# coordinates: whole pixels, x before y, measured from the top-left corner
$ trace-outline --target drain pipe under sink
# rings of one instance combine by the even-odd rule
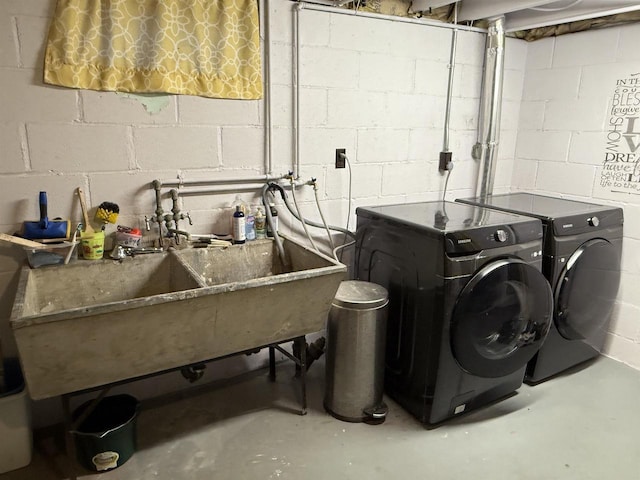
[[[498,151],[503,87],[505,35],[504,28],[504,16],[489,19],[489,22],[485,52],[482,88],[478,124],[478,137],[472,151],[473,158],[480,161],[480,171],[481,176],[478,180],[476,195],[484,201],[492,194],[493,189]]]

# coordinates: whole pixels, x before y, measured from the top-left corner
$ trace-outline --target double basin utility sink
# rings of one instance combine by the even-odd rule
[[[284,237],[285,264],[281,261],[274,242],[268,239],[222,248],[194,248],[128,258],[123,260],[79,261],[72,264],[35,269],[22,268],[11,318],[11,322],[30,395],[35,400],[83,390],[159,372],[283,341],[323,329],[332,300],[346,272],[346,266]]]

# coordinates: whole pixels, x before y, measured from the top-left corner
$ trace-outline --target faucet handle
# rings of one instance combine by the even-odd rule
[[[125,248],[121,245],[116,245],[111,252],[110,255],[111,258],[117,260],[122,260],[125,258],[127,254]]]
[[[190,216],[190,212],[189,214],[188,212],[184,214],[183,217],[184,218],[188,219],[189,225],[193,225],[192,220]]]
[[[144,219],[146,231],[150,231],[151,229],[150,225],[150,221],[148,217],[145,214]]]

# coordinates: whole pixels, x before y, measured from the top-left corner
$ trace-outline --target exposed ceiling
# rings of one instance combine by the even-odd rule
[[[510,32],[561,24],[636,11],[640,11],[640,0],[633,0],[492,0],[462,0],[458,2],[458,21],[476,21],[504,15],[506,32]],[[413,0],[411,9],[415,12],[451,5],[457,2],[450,0]]]

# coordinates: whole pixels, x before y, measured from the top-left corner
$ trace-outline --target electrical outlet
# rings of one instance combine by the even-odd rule
[[[452,156],[452,152],[440,152],[439,161],[439,170],[440,172],[444,172],[451,169]]]
[[[346,155],[346,149],[344,148],[338,148],[337,150],[336,148],[335,164],[335,168],[345,168],[345,163],[346,163],[345,159],[343,155],[347,156]]]

